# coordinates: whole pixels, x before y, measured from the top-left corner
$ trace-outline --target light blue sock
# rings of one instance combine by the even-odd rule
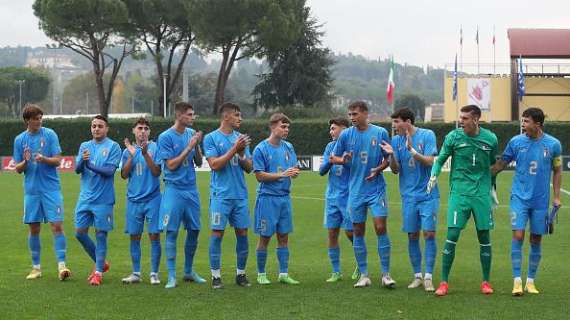
[[[529,260],[528,271],[528,278],[534,279],[541,259],[541,243],[535,244],[531,243],[530,246]]]
[[[257,248],[256,253],[258,273],[264,273],[266,272],[265,269],[267,257],[267,250],[265,249],[262,250]]]
[[[414,274],[421,273],[421,268],[422,256],[420,246],[419,239],[411,240],[413,239],[408,239],[408,251],[410,260],[413,270]],[[378,238],[379,242],[379,248],[380,246],[380,237]],[[382,268],[384,272],[384,265],[382,265]],[[382,258],[382,256],[380,253],[380,257]]]
[[[41,244],[39,235],[35,235],[29,234],[28,241],[29,249],[31,254],[32,260],[32,264],[35,265],[40,265]]]
[[[355,255],[359,270],[362,275],[368,276],[367,261],[367,250],[363,235],[361,236],[354,235],[353,240],[353,247]]]
[[[159,272],[159,268],[161,257],[161,247],[160,240],[151,240],[151,272],[153,273],[157,273]]]
[[[380,258],[381,266],[381,270],[383,274],[385,273],[389,273],[390,271],[390,265],[391,245],[390,240],[387,234],[382,234],[384,235],[380,235],[377,237],[378,249],[378,254]],[[420,262],[421,260],[421,253],[420,255]]]
[[[332,267],[332,272],[337,273],[341,272],[340,271],[340,249],[339,247],[336,247],[332,248],[328,248],[328,254]]]
[[[88,233],[76,233],[75,235],[76,239],[80,242],[84,249],[91,259],[95,262],[96,260],[95,248],[95,244],[89,236]]]
[[[437,251],[437,244],[435,238],[428,238],[426,239],[425,240],[425,255],[426,273],[433,274],[436,259]]]
[[[211,235],[209,241],[209,252],[210,266],[211,270],[219,270],[221,262],[220,263],[221,257],[221,247],[222,237],[215,235]]]
[[[512,239],[511,244],[511,254],[512,270],[513,278],[521,277],[522,254],[522,252],[523,240],[518,240]]]
[[[279,272],[282,273],[288,273],[289,254],[289,250],[288,247],[278,247],[276,251],[277,251],[277,256],[279,264]]]
[[[236,247],[237,269],[240,270],[245,270],[247,262],[248,256],[248,237],[247,235],[241,236],[238,235],[236,239]]]
[[[131,238],[130,245],[130,252],[132,261],[133,271],[135,273],[140,273],[141,269],[141,241],[139,240],[132,240]]]
[[[184,270],[185,274],[191,274],[193,270],[193,261],[197,246],[198,240],[199,230],[188,230],[187,232],[184,250],[185,255],[185,259]]]
[[[54,246],[56,257],[58,262],[65,262],[66,258],[66,240],[65,235],[61,232],[54,234]]]
[[[178,231],[167,231],[165,243],[165,249],[167,262],[168,276],[170,278],[176,278],[176,250]]]
[[[96,234],[96,242],[97,242],[95,250],[96,254],[96,271],[101,272],[102,274],[104,267],[107,251],[107,232],[105,231],[97,231]]]

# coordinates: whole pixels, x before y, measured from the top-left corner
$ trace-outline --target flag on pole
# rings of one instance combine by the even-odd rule
[[[390,69],[388,83],[387,85],[386,98],[389,104],[392,105],[394,100],[394,92],[395,88],[394,77],[394,67],[393,56],[390,61]]]
[[[457,55],[456,53],[455,60],[453,75],[453,94],[452,92],[453,97],[453,101],[456,101],[457,99],[458,87],[458,82],[457,75],[458,77],[457,66]]]
[[[520,56],[518,60],[519,67],[518,78],[518,91],[519,101],[522,101],[523,97],[525,94],[525,89],[524,76],[523,69],[522,56]]]

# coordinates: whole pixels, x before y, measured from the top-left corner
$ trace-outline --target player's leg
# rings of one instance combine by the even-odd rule
[[[524,241],[526,225],[529,217],[529,209],[516,197],[511,197],[510,208],[511,227],[513,231],[511,245],[511,258],[513,281],[513,287],[512,294],[516,296],[522,295],[523,291],[521,275],[522,257],[522,249]]]
[[[96,248],[95,244],[89,235],[89,228],[93,225],[94,219],[94,214],[89,210],[88,206],[84,204],[78,203],[76,207],[75,214],[75,225],[76,231],[75,236],[82,246],[90,258],[95,262],[96,260],[96,254],[95,252]]]
[[[54,249],[58,265],[58,278],[62,281],[70,277],[72,272],[66,267],[66,238],[63,231],[63,222],[64,218],[63,203],[63,198],[60,191],[42,193],[41,200],[41,207],[51,228],[54,239]]]
[[[138,283],[141,281],[141,236],[144,230],[144,226],[145,212],[144,203],[137,203],[127,200],[125,231],[130,237],[130,253],[132,265],[132,273],[121,280],[124,284]]]
[[[162,252],[160,240],[159,216],[160,212],[161,197],[162,196],[158,195],[145,206],[147,208],[146,213],[147,228],[151,245],[150,261],[151,263],[150,274],[149,278],[150,284],[155,285],[160,284],[160,280],[158,276],[159,269]]]
[[[235,249],[236,253],[236,276],[235,280],[236,284],[243,287],[247,287],[251,286],[246,274],[246,268],[249,252],[248,233],[248,229],[250,225],[249,206],[247,199],[239,199],[237,200],[232,200],[233,204],[233,209],[230,218],[230,223],[234,228],[236,239],[236,245]]]
[[[529,262],[528,267],[528,273],[525,288],[526,292],[537,294],[539,293],[535,286],[534,280],[539,266],[542,254],[541,243],[542,235],[547,233],[545,220],[547,219],[548,209],[535,209],[530,212],[530,231],[531,233],[529,238],[530,242]]]
[[[229,201],[221,199],[210,199],[209,213],[210,229],[211,231],[209,239],[209,257],[212,281],[212,289],[219,289],[224,287],[221,279],[221,245],[225,228],[231,209],[229,205]]]
[[[187,232],[186,236],[184,250],[185,255],[184,272],[184,281],[189,281],[201,284],[206,283],[206,280],[201,277],[198,273],[193,270],[193,263],[198,243],[198,238],[201,226],[200,217],[200,208],[199,195],[197,190],[193,189],[188,192],[187,202],[186,202],[187,206],[184,211],[183,220]]]
[[[342,213],[336,205],[335,200],[327,199],[325,201],[324,226],[328,231],[328,254],[332,267],[332,273],[329,279],[325,280],[328,282],[336,282],[341,279],[340,268],[340,250],[338,242],[340,227],[342,220]]]
[[[280,283],[296,285],[300,282],[291,277],[288,272],[289,260],[290,255],[288,245],[288,235],[293,231],[292,216],[292,211],[291,200],[289,196],[285,197],[279,197],[275,200],[280,204],[275,208],[279,213],[279,215],[276,227],[277,239],[277,247],[276,251],[279,264],[279,275],[278,279]]]
[[[108,244],[108,232],[113,229],[113,206],[105,205],[93,206],[94,220],[94,225],[96,236],[96,246],[95,250],[96,256],[96,265],[94,277],[90,281],[90,285],[100,285],[102,282],[102,274],[107,271],[108,267],[106,260]]]
[[[182,197],[178,191],[174,188],[166,186],[162,199],[160,207],[159,224],[159,230],[166,231],[165,242],[165,251],[168,274],[168,279],[165,288],[169,289],[177,287],[176,274],[176,265],[177,239],[185,204]]]
[[[342,213],[342,219],[341,228],[345,230],[345,235],[350,242],[353,246],[354,234],[353,229],[353,225],[352,221],[348,212],[347,202],[348,198],[342,198],[337,200],[339,208]],[[357,265],[356,265],[352,274],[351,277],[352,280],[356,280],[360,277],[360,273]]]
[[[433,284],[432,276],[435,264],[437,248],[435,237],[437,224],[437,215],[439,207],[439,199],[437,198],[422,202],[420,207],[421,227],[425,242],[425,264],[424,287],[425,291],[431,292],[435,290]]]
[[[350,217],[353,223],[353,248],[356,261],[360,272],[360,276],[358,280],[354,285],[354,287],[359,288],[369,286],[371,283],[368,272],[367,257],[367,250],[364,237],[365,236],[367,209],[368,209],[364,202],[350,201],[348,205]]]
[[[371,210],[373,216],[374,226],[377,237],[377,249],[380,260],[382,276],[381,281],[382,285],[388,288],[395,288],[396,283],[390,275],[391,242],[388,235],[387,222],[387,215],[388,217],[386,194],[381,194],[370,203],[368,204]]]
[[[402,208],[403,219],[402,230],[407,233],[408,239],[408,253],[413,273],[413,281],[408,286],[408,288],[416,288],[421,286],[423,282],[423,278],[421,270],[422,256],[420,246],[420,242],[419,233],[421,225],[419,204],[412,200],[403,199]]]
[[[268,279],[266,273],[267,247],[271,238],[276,231],[277,220],[278,214],[275,209],[278,204],[274,199],[275,197],[270,196],[258,195],[256,201],[254,212],[255,233],[259,234],[259,238],[256,249],[256,257],[258,274],[257,279],[258,284],[264,285],[272,283]]]
[[[492,294],[494,291],[490,283],[490,275],[492,260],[492,247],[490,237],[490,230],[493,229],[493,223],[491,201],[489,197],[472,197],[470,200],[472,204],[473,213],[477,231],[477,234],[480,246],[480,259],[482,270],[483,280],[481,286],[481,292],[484,294]]]
[[[28,223],[29,227],[28,244],[31,255],[32,261],[32,268],[31,272],[27,275],[26,279],[31,280],[39,278],[42,276],[41,269],[40,261],[41,253],[41,246],[40,237],[41,225],[38,221],[34,223]]]

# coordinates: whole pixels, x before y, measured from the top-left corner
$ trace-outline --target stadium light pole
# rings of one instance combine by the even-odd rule
[[[166,73],[164,74],[163,75],[163,117],[166,118],[167,116],[167,94],[166,96],[167,89],[166,91],[167,80],[168,74]]]
[[[18,117],[21,112],[23,108],[22,101],[22,86],[25,82],[25,80],[17,80],[17,82],[19,86],[19,106]]]

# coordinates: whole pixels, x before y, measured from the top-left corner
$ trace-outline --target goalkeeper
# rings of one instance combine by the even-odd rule
[[[445,296],[448,292],[448,278],[455,255],[455,248],[461,232],[472,214],[475,221],[480,248],[480,258],[483,274],[483,280],[480,291],[484,294],[493,294],[493,288],[489,282],[491,263],[491,252],[490,231],[493,227],[493,221],[490,195],[492,182],[491,173],[491,167],[495,162],[497,150],[497,137],[489,130],[479,127],[479,122],[481,115],[481,110],[476,105],[468,105],[461,108],[459,120],[460,128],[454,130],[447,134],[440,152],[432,168],[430,180],[427,189],[428,194],[432,190],[436,183],[442,167],[448,158],[452,156],[450,175],[450,192],[447,219],[448,230],[442,258],[442,281],[435,293],[438,296]]]
[[[512,161],[516,161],[516,170],[513,178],[510,208],[513,234],[511,246],[511,255],[513,278],[513,286],[512,295],[517,296],[523,295],[523,290],[521,277],[522,249],[527,221],[530,221],[530,248],[527,278],[524,291],[535,294],[539,293],[534,284],[534,280],[541,257],[541,241],[542,235],[547,233],[547,224],[553,224],[548,217],[548,207],[550,196],[549,188],[551,173],[555,172],[552,178],[554,197],[553,201],[554,213],[560,205],[560,195],[562,174],[561,145],[559,140],[543,132],[544,114],[540,108],[529,108],[522,113],[522,127],[525,133],[513,137],[508,144],[501,158],[492,168],[493,175],[499,173]]]

